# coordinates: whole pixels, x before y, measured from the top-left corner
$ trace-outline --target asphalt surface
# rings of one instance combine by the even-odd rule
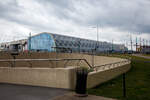
[[[55,97],[60,96],[64,94],[69,92],[69,91],[62,89],[51,88],[43,87],[28,86],[18,85],[6,84],[0,83],[0,100],[50,100]]]

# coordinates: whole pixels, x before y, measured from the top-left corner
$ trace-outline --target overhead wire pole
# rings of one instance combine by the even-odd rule
[[[140,14],[135,12],[133,16],[132,22],[130,23],[134,24],[131,26],[135,26],[134,25],[136,21],[137,20],[135,16],[138,16]],[[133,52],[133,45],[132,36],[130,32],[130,37],[131,49],[132,54]]]
[[[79,46],[78,49],[79,54],[81,52],[80,48],[81,44],[80,38],[79,37],[78,44]]]
[[[95,47],[96,48],[92,50],[93,54],[92,59],[92,65],[94,68],[94,50],[96,54],[96,52],[98,47],[98,36],[99,38],[98,33],[98,25],[97,23],[97,27],[93,27],[93,28],[97,28],[97,41]]]
[[[140,54],[141,52],[141,36],[140,38]]]
[[[97,40],[95,41],[97,41],[95,45],[95,52],[98,47],[99,39],[98,40],[99,36],[99,32],[98,27],[99,29],[98,23],[96,27],[92,27],[92,28],[96,28],[97,30],[96,34],[97,33],[96,39],[97,37]]]
[[[145,40],[143,38],[143,47],[145,44]]]
[[[131,48],[131,52],[133,51],[132,42],[133,44],[132,40],[132,36],[130,32],[130,38]]]
[[[112,53],[113,51],[113,38],[112,40]]]
[[[142,35],[141,37],[142,33],[140,33],[140,53],[142,53]]]
[[[136,53],[137,51],[137,47],[138,45],[137,40],[137,36],[136,39]]]
[[[146,40],[146,46],[148,46],[148,40]]]
[[[29,51],[31,51],[31,31],[29,34]]]
[[[97,23],[97,43],[95,51],[96,50],[95,52],[97,52],[98,47],[98,43],[99,39],[98,38],[99,36],[98,31],[99,33],[98,27],[99,27]]]

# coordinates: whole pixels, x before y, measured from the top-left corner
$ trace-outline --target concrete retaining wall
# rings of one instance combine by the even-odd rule
[[[41,86],[52,87],[59,88],[63,88],[68,89],[72,88],[70,84],[72,76],[72,71],[74,71],[74,68],[64,68],[66,69],[62,68],[15,68],[5,67],[1,67],[0,70],[0,82],[2,83],[6,83],[21,84],[26,85]]]
[[[93,57],[90,55],[85,54],[71,53],[54,53],[56,52],[47,53],[49,52],[45,53],[46,52],[42,53],[35,52],[31,53],[20,53],[17,57],[16,55],[16,59],[49,59],[47,58],[54,59],[68,58],[85,59],[92,65],[92,59]],[[18,67],[30,67],[30,63],[32,64],[32,67],[37,68],[62,68],[66,67],[65,65],[64,67],[65,61],[58,61],[56,62],[54,61],[50,63],[49,61],[32,61],[29,63],[30,62],[16,62],[15,66]],[[122,61],[122,59],[113,57],[98,56],[94,56],[94,61],[95,66],[97,65],[101,65],[110,63],[114,63],[117,62]],[[11,53],[0,53],[0,59],[13,59],[13,57],[9,54]],[[79,61],[69,61],[67,64],[67,66],[73,66],[77,66],[78,62]],[[7,67],[11,66],[11,64],[7,62],[0,62],[0,67]],[[85,62],[81,61],[83,62],[80,62],[80,66],[88,66]]]
[[[87,88],[92,88],[107,81],[112,79],[122,74],[127,72],[131,67],[130,64],[125,64],[127,65],[119,66],[114,68],[101,71],[94,72],[90,72],[88,75],[87,82]]]
[[[59,68],[36,68],[18,67],[14,68],[8,67],[0,67],[0,82],[5,83],[10,83],[27,85],[40,86],[52,87],[59,88],[71,89],[71,90],[75,89],[76,79],[76,71],[75,67]],[[123,65],[109,69],[99,71],[91,72],[88,75],[87,84],[87,88],[91,88],[96,86],[102,83],[112,79],[121,74],[127,72],[130,68],[131,67],[130,64],[125,64],[127,65]]]

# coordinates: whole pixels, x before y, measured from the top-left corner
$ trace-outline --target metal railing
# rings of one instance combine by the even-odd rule
[[[107,68],[110,69],[111,67],[118,66],[122,64],[123,66],[125,63],[129,63],[131,61],[128,59],[126,60],[113,63],[106,64],[102,65],[94,66],[90,65],[88,61],[85,59],[0,59],[0,62],[7,62],[11,64],[11,67],[15,67],[15,63],[18,62],[27,62],[31,65],[28,67],[32,67],[32,62],[35,61],[49,61],[50,63],[54,61],[56,62],[61,61],[65,61],[64,65],[62,66],[65,67],[66,67],[69,62],[72,61],[78,61],[77,63],[77,67],[81,61],[83,61],[88,65],[89,69],[93,69],[97,71],[98,69],[102,68],[103,70]]]
[[[98,69],[102,68],[104,71],[107,67],[107,69],[114,68],[116,65],[118,68],[119,64],[120,66],[123,65],[131,63],[129,62],[131,61],[127,59],[127,60],[117,62],[113,63],[106,64],[102,65],[95,66],[92,68],[96,71],[98,71]]]
[[[0,62],[7,62],[11,64],[11,67],[15,67],[15,62],[27,62],[31,65],[29,66],[32,67],[32,63],[30,62],[35,61],[49,61],[51,63],[53,61],[57,62],[58,61],[66,61],[64,65],[65,68],[67,64],[71,61],[78,61],[77,65],[78,63],[79,65],[80,61],[84,61],[88,66],[89,68],[93,68],[92,67],[86,59],[1,59]]]

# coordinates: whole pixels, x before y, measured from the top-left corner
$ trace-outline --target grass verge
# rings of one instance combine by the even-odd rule
[[[122,94],[122,75],[108,82],[102,84],[94,88],[90,89],[88,89],[88,93],[91,94],[99,96],[103,96],[112,98],[116,98],[122,100],[150,100],[150,63],[150,59],[146,59],[129,55],[124,55],[126,56],[120,55],[115,55],[118,57],[131,57],[132,59],[131,67],[132,65],[132,67],[130,71],[126,73],[126,85],[127,97],[125,98],[123,98]]]

